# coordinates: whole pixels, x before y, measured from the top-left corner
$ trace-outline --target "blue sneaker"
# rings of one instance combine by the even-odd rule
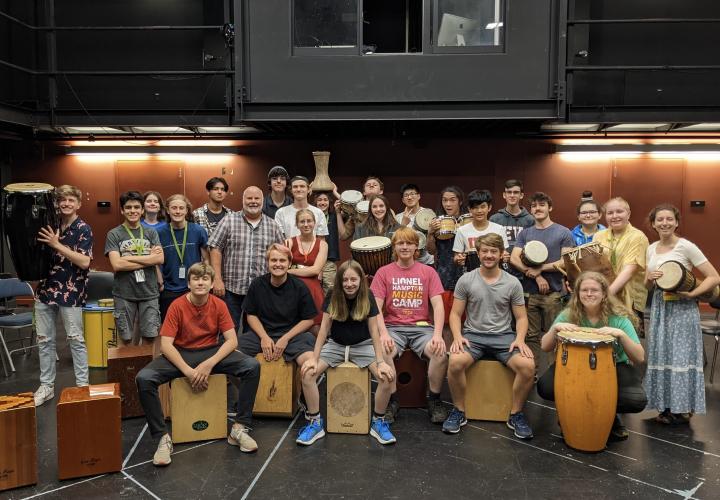
[[[458,408],[453,407],[453,408],[444,422],[442,427],[442,431],[449,434],[455,434],[460,432],[462,426],[465,426],[467,423],[467,419],[464,412],[457,409]]]
[[[514,430],[514,435],[521,439],[531,439],[533,436],[533,432],[525,416],[521,411],[515,414],[511,414],[509,420],[507,421],[507,425],[510,429]]]
[[[384,445],[387,444],[391,444],[396,442],[396,439],[390,430],[390,424],[386,422],[384,418],[373,417],[371,425],[370,434],[372,437],[376,438],[378,442]]]
[[[324,424],[322,417],[311,419],[299,432],[296,441],[297,444],[306,445],[310,445],[319,439],[325,437]]]

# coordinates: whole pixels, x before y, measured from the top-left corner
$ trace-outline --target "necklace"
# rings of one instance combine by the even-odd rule
[[[299,238],[298,237],[299,249],[300,253],[304,256],[306,256],[310,254],[311,253],[316,241],[316,237],[313,236],[313,238],[310,242],[310,246],[306,251],[305,241]]]

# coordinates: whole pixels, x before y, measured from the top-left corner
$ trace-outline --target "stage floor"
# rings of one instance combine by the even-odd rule
[[[294,440],[303,419],[256,419],[253,434],[261,449],[253,455],[243,454],[223,440],[176,445],[171,466],[157,469],[150,463],[156,444],[151,440],[143,418],[123,420],[123,447],[124,467],[122,472],[77,480],[58,481],[56,458],[56,402],[62,388],[74,384],[70,353],[64,341],[60,341],[56,399],[38,408],[39,484],[0,493],[0,498],[90,499],[139,498],[257,498],[412,498],[429,497],[458,499],[483,498],[559,498],[720,499],[720,372],[713,385],[709,385],[709,363],[706,369],[708,415],[694,417],[689,425],[668,427],[654,422],[655,411],[625,417],[630,434],[628,441],[611,444],[605,452],[585,455],[567,448],[560,437],[554,405],[541,400],[534,391],[525,409],[536,437],[529,441],[517,440],[503,423],[472,421],[457,435],[444,435],[438,426],[430,424],[424,409],[403,409],[392,429],[399,442],[384,447],[368,436],[329,434],[309,448],[296,445]],[[35,390],[38,383],[37,349],[29,355],[14,355],[18,373],[0,379],[0,394]],[[105,370],[91,370],[91,383],[105,382]],[[705,336],[707,352],[711,357],[715,339]]]

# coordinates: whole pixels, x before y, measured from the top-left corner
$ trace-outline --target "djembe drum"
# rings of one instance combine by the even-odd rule
[[[435,234],[435,238],[439,240],[445,240],[454,239],[456,232],[457,222],[453,216],[444,215],[437,217],[440,223],[440,227]]]
[[[698,280],[692,273],[679,262],[670,260],[663,263],[658,267],[658,271],[662,271],[663,275],[655,281],[659,288],[667,292],[689,292],[700,286],[703,280]],[[697,297],[698,300],[705,302],[712,302],[720,296],[720,287],[717,286],[709,291]]]
[[[520,256],[520,260],[527,266],[533,268],[542,266],[548,260],[548,249],[542,242],[535,240],[527,242],[523,249]]]
[[[316,193],[319,192],[326,192],[333,191],[333,184],[328,174],[330,152],[326,151],[316,151],[311,154],[313,154],[316,171],[316,175],[311,184],[312,191]]]
[[[27,281],[35,281],[45,279],[48,275],[53,251],[47,245],[37,242],[37,236],[40,229],[49,226],[56,230],[59,226],[59,220],[56,207],[53,186],[45,183],[14,183],[4,187],[2,193],[2,218],[5,236],[12,260],[20,280]]]
[[[356,190],[346,190],[341,193],[340,198],[340,208],[343,214],[348,217],[355,217],[357,212],[356,211],[356,206],[363,199],[362,193]]]
[[[350,246],[353,259],[357,261],[363,269],[366,275],[375,275],[379,268],[390,263],[392,259],[392,244],[389,238],[381,236],[369,236],[371,237],[360,238],[352,242]]]
[[[615,341],[614,336],[595,333],[595,329],[589,328],[576,331],[558,331],[554,381],[555,402],[564,440],[569,447],[582,451],[596,452],[604,449],[612,427],[616,410],[618,393],[617,378],[613,345]]]
[[[369,211],[369,200],[361,200],[356,204],[355,209],[356,210],[355,219],[357,223],[362,223],[366,221],[368,217]]]

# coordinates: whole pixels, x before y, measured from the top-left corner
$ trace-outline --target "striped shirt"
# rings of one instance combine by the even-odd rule
[[[283,234],[278,224],[272,219],[263,214],[258,224],[254,226],[245,219],[244,213],[240,211],[229,214],[222,219],[208,240],[208,247],[218,249],[222,254],[222,276],[226,289],[235,294],[245,295],[252,280],[268,272],[266,253],[267,247],[273,243],[283,244]]]

